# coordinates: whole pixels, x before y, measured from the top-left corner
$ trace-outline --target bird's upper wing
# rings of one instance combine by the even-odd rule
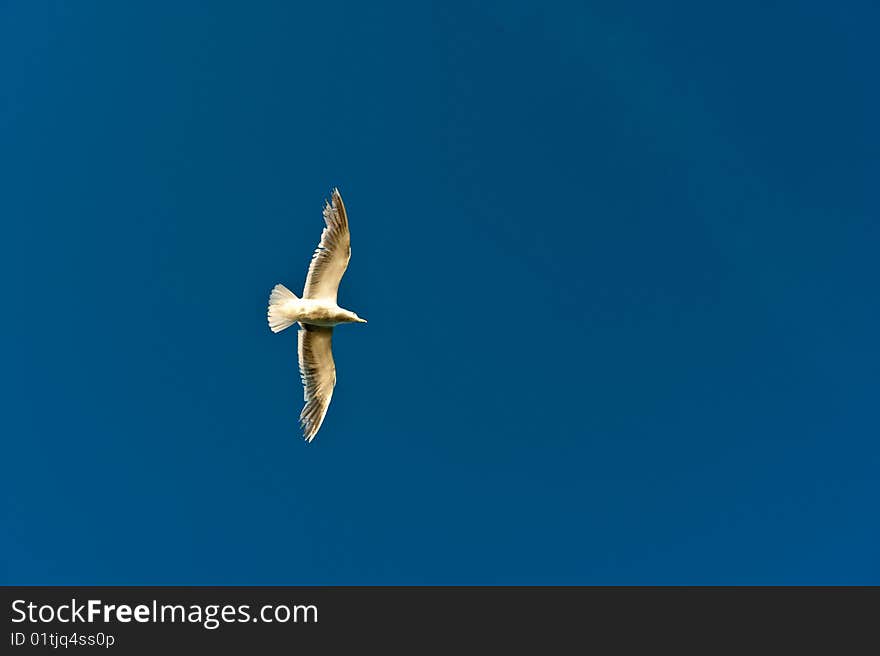
[[[313,255],[309,268],[304,288],[304,298],[332,300],[336,304],[338,286],[347,267],[351,255],[349,226],[345,208],[338,189],[333,189],[331,201],[325,204],[323,214],[326,225],[322,233],[320,242]]]
[[[300,415],[300,422],[305,439],[310,442],[315,436],[323,421],[330,403],[336,381],[336,374],[331,345],[333,328],[301,323],[302,327],[298,333],[298,360],[304,391],[304,399],[306,403]]]

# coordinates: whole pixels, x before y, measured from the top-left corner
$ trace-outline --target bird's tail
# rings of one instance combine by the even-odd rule
[[[283,285],[277,284],[272,290],[269,298],[268,315],[268,320],[269,326],[273,333],[278,333],[291,326],[297,320],[290,317],[289,312],[285,307],[289,302],[298,300],[297,296]]]

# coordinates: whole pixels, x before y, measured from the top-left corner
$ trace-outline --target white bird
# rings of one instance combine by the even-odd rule
[[[326,224],[309,266],[302,300],[282,284],[274,285],[269,298],[268,321],[271,332],[278,333],[299,321],[300,327],[298,334],[298,361],[304,392],[305,405],[300,415],[300,422],[306,442],[311,442],[319,430],[328,409],[336,382],[336,372],[331,346],[333,326],[343,323],[367,322],[356,314],[337,305],[338,286],[347,267],[351,255],[349,225],[344,205],[338,189],[333,188],[330,202],[324,203],[323,216]]]

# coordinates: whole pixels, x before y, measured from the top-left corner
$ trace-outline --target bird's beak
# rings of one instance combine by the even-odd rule
[[[357,318],[357,322],[363,323],[367,323],[367,320],[359,317]]]

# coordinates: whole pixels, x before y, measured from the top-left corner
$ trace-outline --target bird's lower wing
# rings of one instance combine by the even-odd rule
[[[298,334],[298,360],[304,391],[305,405],[300,416],[300,422],[305,440],[310,442],[316,435],[324,419],[331,400],[336,380],[335,365],[332,352],[332,327],[326,327],[303,324]]]

